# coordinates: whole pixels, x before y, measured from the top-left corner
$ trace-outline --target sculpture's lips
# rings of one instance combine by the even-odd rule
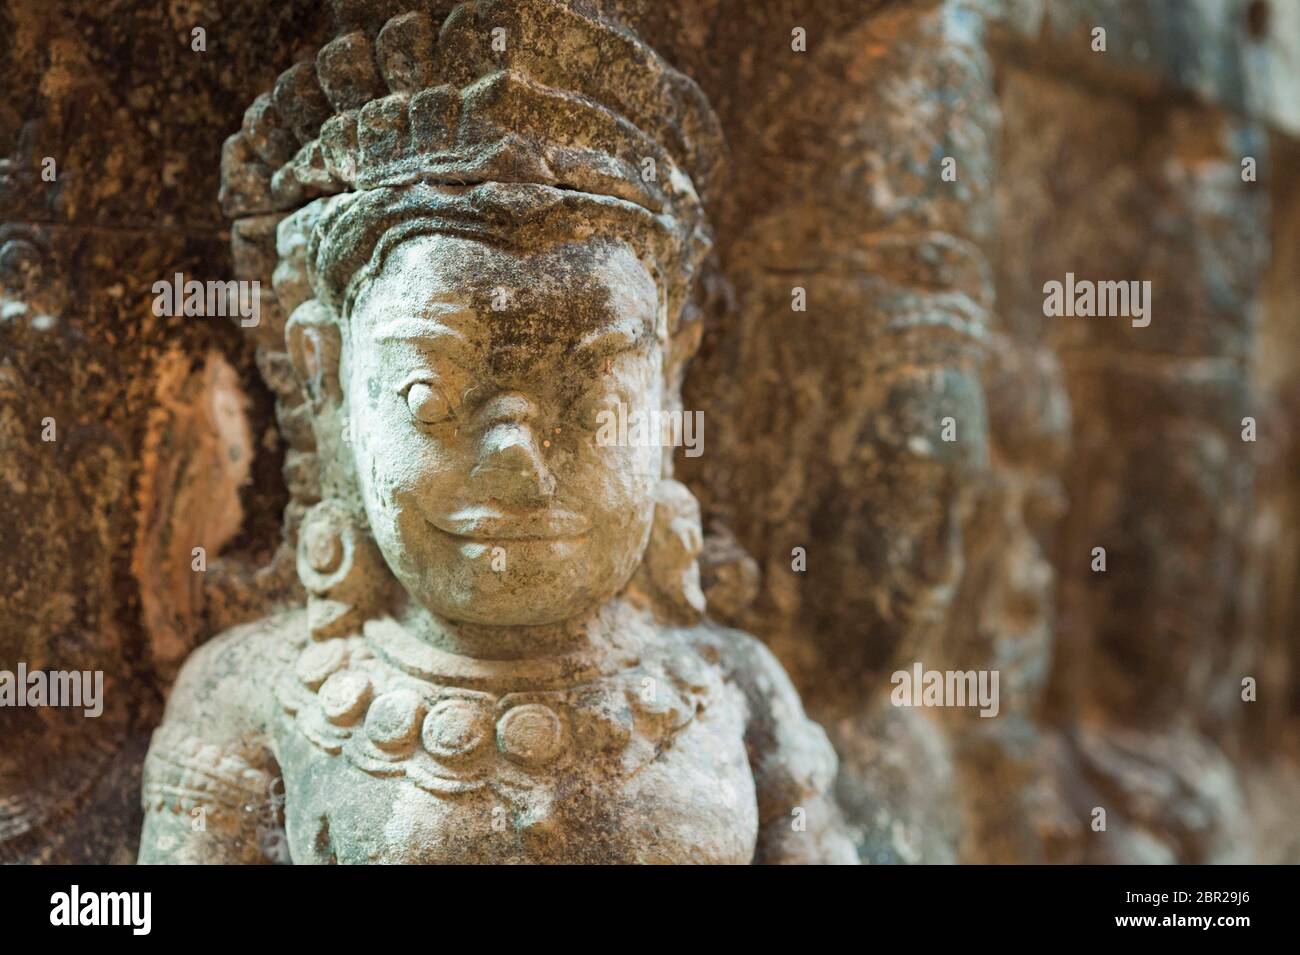
[[[454,536],[484,541],[499,540],[556,540],[578,537],[586,533],[590,525],[587,519],[576,513],[561,509],[550,509],[519,511],[508,511],[489,506],[471,506],[462,508],[448,514],[430,517],[428,521],[440,530]]]

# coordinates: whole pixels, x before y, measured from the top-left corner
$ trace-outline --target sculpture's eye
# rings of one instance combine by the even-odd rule
[[[414,419],[425,424],[434,424],[447,419],[451,413],[451,406],[439,389],[427,382],[417,381],[409,386],[406,392],[406,398],[409,412]]]
[[[595,389],[571,404],[570,420],[585,430],[596,431],[609,421],[617,421],[619,405],[623,403],[621,395],[607,389]]]

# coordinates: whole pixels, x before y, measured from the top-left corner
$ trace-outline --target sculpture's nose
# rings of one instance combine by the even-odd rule
[[[553,496],[555,483],[542,456],[531,422],[536,410],[532,402],[519,394],[505,394],[493,399],[484,410],[483,430],[479,443],[478,459],[471,472],[471,478],[491,499],[512,505],[538,506],[547,502]]]

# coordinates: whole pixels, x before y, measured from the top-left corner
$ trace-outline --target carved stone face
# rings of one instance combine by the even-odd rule
[[[653,493],[662,468],[659,448],[604,445],[596,440],[604,409],[623,403],[629,410],[663,407],[663,356],[658,288],[651,274],[627,242],[601,237],[525,251],[443,234],[412,236],[394,248],[353,305],[344,375],[350,434],[361,491],[373,534],[388,564],[409,593],[430,611],[453,620],[501,626],[556,623],[593,608],[623,588],[641,560],[653,516]]]

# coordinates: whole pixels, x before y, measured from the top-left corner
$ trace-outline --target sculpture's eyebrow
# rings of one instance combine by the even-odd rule
[[[441,322],[405,317],[385,322],[375,330],[373,337],[376,342],[407,342],[428,348],[460,364],[466,364],[475,357],[477,350],[469,339],[461,332]]]
[[[643,346],[653,338],[651,330],[641,323],[621,322],[601,327],[585,335],[578,343],[577,350],[579,355],[597,358],[607,357]]]

